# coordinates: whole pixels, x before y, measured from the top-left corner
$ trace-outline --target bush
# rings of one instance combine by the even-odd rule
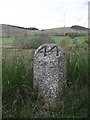
[[[48,43],[54,43],[54,40],[51,39],[49,35],[45,34],[39,34],[41,35],[30,37],[24,37],[26,36],[22,37],[15,37],[15,39],[12,45],[14,47],[12,48],[21,49],[34,49],[38,48],[41,44]]]

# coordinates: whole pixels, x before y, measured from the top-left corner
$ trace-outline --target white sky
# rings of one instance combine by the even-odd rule
[[[7,24],[20,26],[29,27],[35,27],[41,29],[53,28],[58,27],[63,27],[65,22],[65,26],[68,27],[74,25],[79,25],[83,26],[88,27],[88,4],[89,0],[0,0],[0,24]],[[65,17],[65,21],[64,23],[64,19]]]

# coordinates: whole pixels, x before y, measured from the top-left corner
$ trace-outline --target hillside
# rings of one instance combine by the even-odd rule
[[[87,30],[86,31],[90,29],[80,26],[76,25],[75,25],[71,27],[72,29],[79,30],[85,30],[83,31]]]
[[[65,27],[54,28],[50,29],[39,30],[39,29],[32,27],[34,28],[27,28],[16,26],[11,25],[1,24],[0,27],[0,37],[2,34],[2,37],[17,36],[31,36],[35,35],[42,34],[42,32],[46,34],[57,35],[63,35],[67,33],[71,33],[80,35],[84,35],[84,34],[88,33],[88,28],[87,28],[80,26]]]
[[[30,29],[32,28],[27,28],[16,26],[11,25],[1,24],[2,28],[2,35],[3,37],[14,36],[20,36],[33,35],[34,30],[35,31],[39,31],[37,30],[39,29],[35,28]]]

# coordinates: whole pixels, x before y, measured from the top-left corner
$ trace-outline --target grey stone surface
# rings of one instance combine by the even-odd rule
[[[58,104],[62,98],[63,89],[66,83],[66,71],[67,73],[66,66],[66,55],[64,51],[61,47],[56,44],[44,44],[42,45],[35,51],[34,58],[33,70],[34,76],[34,82],[33,80],[34,87],[38,87],[38,94],[43,97],[44,101],[47,106],[50,105],[50,106],[54,106],[58,105]]]

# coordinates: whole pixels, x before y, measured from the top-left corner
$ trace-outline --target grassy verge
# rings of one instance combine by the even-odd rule
[[[50,118],[86,118],[88,113],[87,111],[88,103],[88,96],[87,83],[88,85],[87,77],[88,67],[87,54],[87,50],[83,48],[79,47],[77,48],[75,43],[75,45],[72,49],[71,47],[65,48],[65,51],[67,48],[67,55],[68,53],[67,62],[67,86],[64,92],[63,101],[61,105],[57,109],[53,110],[51,108],[48,110],[44,109],[42,100],[37,94],[37,90],[33,89],[33,67],[32,69],[33,62],[33,58],[34,50],[20,50],[16,51],[8,50],[3,50],[2,70],[3,82],[3,118],[43,118],[41,117]]]

